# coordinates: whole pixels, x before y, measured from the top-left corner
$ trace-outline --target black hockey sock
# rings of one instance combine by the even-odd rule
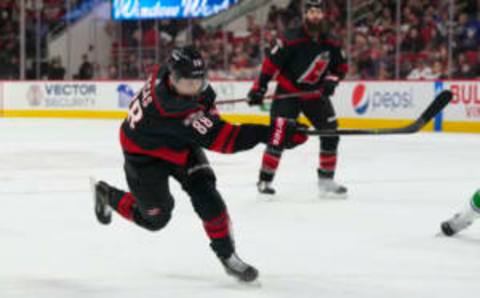
[[[333,179],[335,175],[335,172],[333,171],[327,171],[322,169],[318,169],[317,171],[319,179]]]
[[[233,241],[230,236],[228,236],[223,238],[217,239],[212,239],[210,246],[217,256],[218,258],[227,259],[235,252]]]

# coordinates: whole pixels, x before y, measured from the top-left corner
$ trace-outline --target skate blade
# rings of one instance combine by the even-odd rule
[[[278,200],[277,196],[275,194],[271,194],[257,193],[257,200],[267,202],[272,202]]]
[[[438,231],[435,235],[436,238],[453,238],[446,235],[441,231]]]
[[[255,288],[262,288],[262,285],[259,279],[257,278],[256,280],[248,282],[243,281],[236,279],[235,280],[238,285],[242,287]]]
[[[89,177],[90,190],[93,195],[93,199],[95,200],[95,186],[97,182],[97,180],[92,176]]]
[[[92,175],[91,177],[90,175],[89,180],[90,191],[94,205],[96,205],[96,191],[95,187],[98,181]]]
[[[320,192],[318,196],[319,196],[320,199],[324,199],[341,200],[346,200],[348,197],[348,193],[340,194],[338,194],[330,192]]]

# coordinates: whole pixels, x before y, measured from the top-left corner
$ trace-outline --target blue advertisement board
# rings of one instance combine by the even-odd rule
[[[112,10],[113,19],[118,20],[156,19],[170,19],[193,18],[202,18],[211,16],[227,9],[239,1],[237,0],[113,0]]]

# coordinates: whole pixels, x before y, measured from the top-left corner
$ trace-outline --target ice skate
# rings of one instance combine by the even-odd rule
[[[323,198],[347,199],[347,188],[342,185],[339,184],[332,179],[330,178],[319,178],[318,182],[319,192],[319,196]]]
[[[103,181],[97,182],[94,178],[90,178],[90,182],[93,195],[94,199],[95,209],[95,214],[99,222],[105,225],[111,224],[112,214],[112,210],[109,204],[110,186]]]
[[[252,282],[257,279],[259,274],[257,269],[241,260],[234,252],[229,258],[219,258],[226,271],[228,275],[230,275],[236,278],[242,282]]]

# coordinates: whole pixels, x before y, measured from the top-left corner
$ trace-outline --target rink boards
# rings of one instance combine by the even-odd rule
[[[455,96],[450,106],[425,128],[428,131],[465,132],[480,132],[480,81],[460,81],[348,81],[341,84],[335,94],[333,100],[342,128],[373,128],[402,126],[417,118],[439,91],[450,88]],[[131,99],[142,86],[143,82],[133,81],[5,81],[0,83],[0,117],[38,117],[120,119],[125,117]],[[243,103],[220,105],[219,109],[226,119],[239,123],[244,122],[268,123],[269,103],[261,108],[252,108]],[[251,81],[213,81],[213,86],[218,94],[218,100],[244,98],[253,83]],[[271,93],[275,86],[271,85]]]

